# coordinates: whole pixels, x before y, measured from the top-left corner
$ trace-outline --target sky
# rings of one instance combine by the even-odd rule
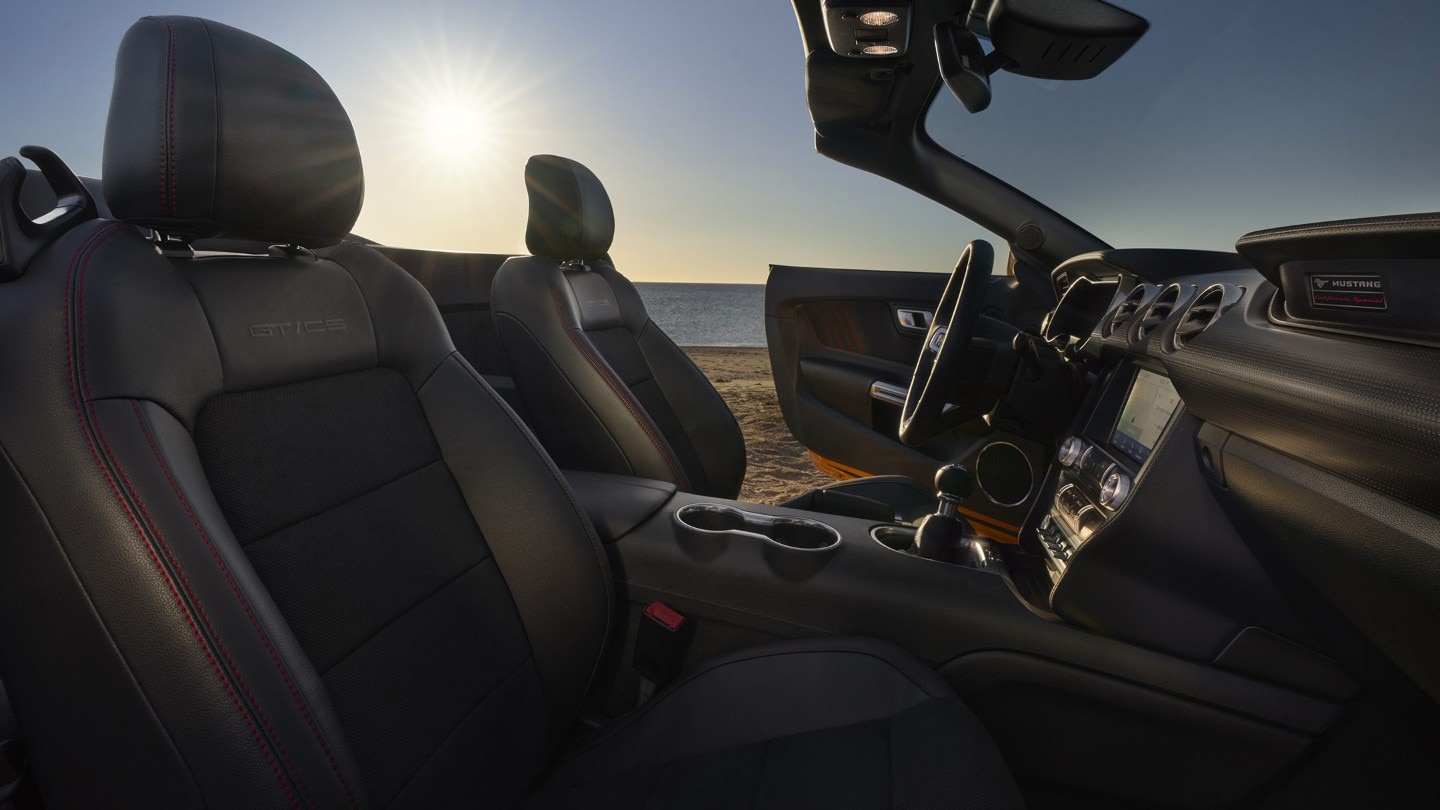
[[[722,4],[648,0],[406,0],[168,0],[51,0],[45,3],[3,0],[4,115],[0,117],[0,155],[32,142],[55,149],[81,174],[98,175],[115,49],[127,26],[144,14],[177,13],[207,17],[254,32],[298,54],[327,78],[355,122],[366,172],[366,201],[355,232],[391,245],[501,253],[522,253],[526,208],[522,166],[531,153],[558,153],[585,163],[606,183],[616,210],[617,232],[612,254],[622,272],[640,281],[763,282],[769,263],[947,272],[966,241],[988,235],[970,221],[897,185],[817,156],[804,100],[803,51],[788,0],[729,0]],[[1000,73],[991,110],[969,117],[951,97],[940,97],[928,126],[941,142],[1117,245],[1227,248],[1246,230],[1323,218],[1440,209],[1440,163],[1432,146],[1440,115],[1434,91],[1440,72],[1440,4],[1429,0],[1317,0],[1117,0],[1152,20],[1152,31],[1115,67],[1091,83],[1042,82]]]
[[[955,103],[936,104],[926,125],[942,144],[1034,196],[1115,246],[1166,246],[1229,250],[1239,236],[1252,230],[1336,219],[1440,210],[1440,47],[1440,1],[1424,0],[1114,0],[1151,21],[1151,28],[1132,50],[1095,81],[1043,82],[1003,73],[992,78],[994,100],[989,111],[970,117]]]

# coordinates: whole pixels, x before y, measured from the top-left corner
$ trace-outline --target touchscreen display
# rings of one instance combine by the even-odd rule
[[[1174,412],[1179,401],[1179,397],[1169,379],[1146,370],[1140,370],[1133,383],[1121,414],[1110,440],[1111,445],[1136,461],[1143,463],[1148,457]]]

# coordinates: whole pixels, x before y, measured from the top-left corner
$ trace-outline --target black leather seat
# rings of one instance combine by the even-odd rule
[[[815,639],[758,646],[707,663],[668,691],[583,740],[547,774],[544,785],[530,798],[531,806],[549,808],[635,807],[996,808],[1020,805],[1003,764],[975,717],[934,673],[889,644],[863,639]]]
[[[745,441],[727,404],[689,357],[651,320],[634,285],[614,268],[608,255],[614,232],[614,215],[605,187],[588,168],[572,159],[540,154],[529,159],[525,172],[529,204],[526,244],[532,255],[508,259],[496,275],[490,297],[501,339],[534,431],[563,468],[638,476],[671,482],[684,491],[732,499],[739,493],[746,467]],[[797,508],[846,514],[880,520],[913,519],[934,509],[934,492],[903,476],[876,476],[805,493],[785,504]]]
[[[631,475],[671,482],[684,491],[727,498],[738,495],[746,468],[745,444],[737,421],[706,377],[650,318],[635,287],[614,268],[607,256],[615,228],[609,196],[595,175],[575,160],[540,154],[529,159],[525,171],[530,210],[525,242],[533,255],[509,258],[496,274],[490,297],[499,333],[533,429],[562,468]]]
[[[562,756],[608,640],[614,603],[606,556],[552,461],[454,348],[431,299],[413,278],[365,245],[338,242],[355,220],[363,194],[360,161],[350,121],[324,81],[296,57],[239,30],[195,18],[163,17],[138,21],[121,45],[104,156],[105,192],[117,218],[76,225],[0,291],[0,662],[38,782],[50,807],[487,806],[693,806],[715,786],[748,791],[743,802],[836,797],[832,806],[994,806],[1017,803],[1015,787],[978,723],[933,674],[903,653],[876,642],[835,640],[781,644],[713,664]],[[219,236],[290,244],[268,256],[171,258],[137,233],[140,224],[175,238]]]

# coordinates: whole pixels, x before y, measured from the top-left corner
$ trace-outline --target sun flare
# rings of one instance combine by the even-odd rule
[[[366,151],[366,207],[357,228],[396,243],[423,240],[428,244],[450,250],[477,250],[499,242],[517,250],[525,231],[522,173],[528,155],[547,150],[551,110],[536,100],[548,97],[538,89],[555,76],[554,70],[504,57],[508,31],[503,21],[474,19],[459,13],[447,17],[415,20],[411,29],[397,31],[369,60],[370,72],[354,90],[378,101],[356,127]]]
[[[493,50],[478,42],[457,46],[446,39],[429,39],[398,50],[384,61],[382,92],[390,111],[378,129],[387,134],[392,155],[403,156],[403,168],[412,180],[442,191],[452,187],[478,187],[524,159],[511,154],[526,146],[516,131],[535,113],[527,104],[528,92],[538,80],[537,74],[518,75],[508,67],[496,64]]]
[[[492,144],[487,143],[486,119],[477,101],[457,98],[436,100],[420,112],[422,130],[425,143],[443,157],[453,159],[471,159],[485,152]]]

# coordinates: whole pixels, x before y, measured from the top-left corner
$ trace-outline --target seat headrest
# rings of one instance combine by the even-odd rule
[[[526,237],[527,248],[533,254],[563,261],[578,259],[598,259],[606,255],[612,243],[614,232],[613,210],[607,193],[598,178],[584,165],[566,158],[550,155],[537,155],[530,158],[524,171],[529,201],[529,216]]]
[[[115,81],[104,143],[103,180],[106,199],[116,218],[187,239],[217,236],[319,247],[337,242],[352,229],[363,199],[363,174],[355,134],[349,118],[328,84],[308,65],[280,47],[235,28],[197,17],[140,18],[126,33],[117,56]]]

